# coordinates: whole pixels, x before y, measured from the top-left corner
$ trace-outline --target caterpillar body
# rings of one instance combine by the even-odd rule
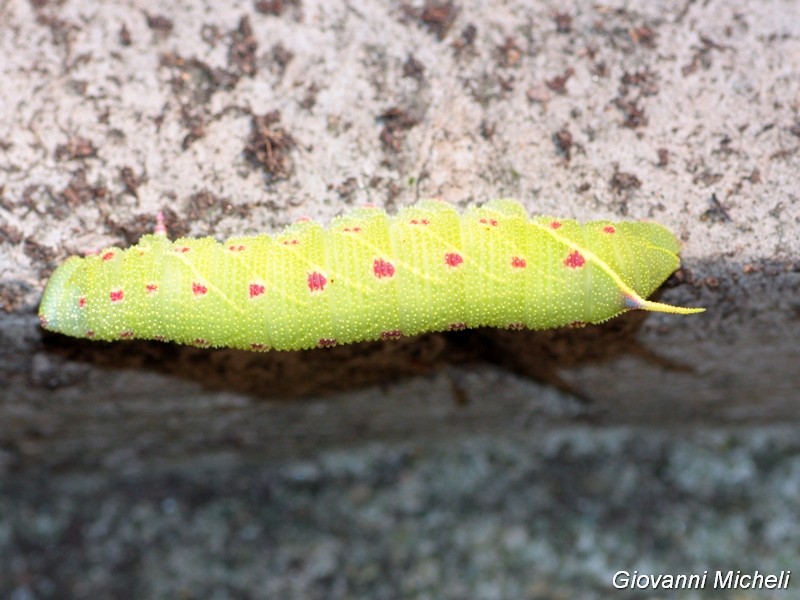
[[[632,309],[682,314],[701,312],[703,308],[683,308],[645,300],[679,266],[678,243],[674,235],[656,223],[595,221],[583,223],[549,217],[530,217],[518,201],[494,200],[461,215],[447,203],[434,200],[420,202],[391,217],[378,208],[365,207],[335,219],[327,229],[312,221],[295,223],[279,234],[232,238],[221,244],[212,238],[183,238],[171,242],[163,231],[143,236],[138,244],[126,249],[108,248],[93,256],[70,258],[54,272],[43,295],[39,315],[43,327],[69,335],[100,340],[153,339],[207,347],[231,347],[249,350],[294,350],[481,326],[541,329],[580,323],[599,323]]]

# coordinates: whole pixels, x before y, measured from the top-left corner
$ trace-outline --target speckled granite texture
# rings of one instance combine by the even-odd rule
[[[612,577],[619,570],[653,573],[691,573],[719,569],[774,573],[796,569],[800,555],[800,530],[795,523],[800,506],[800,442],[794,430],[777,428],[730,432],[703,429],[686,432],[639,428],[564,428],[556,432],[537,431],[500,440],[478,436],[441,443],[364,446],[298,460],[221,464],[117,476],[68,476],[7,481],[0,496],[0,555],[7,558],[0,589],[9,598],[369,598],[528,599],[639,598],[791,598],[794,591],[684,590],[678,593],[612,589]]]

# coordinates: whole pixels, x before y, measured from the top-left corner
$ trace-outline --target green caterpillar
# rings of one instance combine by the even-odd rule
[[[327,230],[311,221],[296,223],[275,236],[235,237],[221,244],[211,238],[169,240],[162,228],[129,249],[109,248],[94,256],[70,258],[54,272],[45,290],[39,313],[42,327],[69,335],[101,340],[154,339],[207,347],[230,347],[256,351],[303,349],[481,326],[540,329],[604,321],[632,309],[684,314],[702,312],[703,308],[682,308],[645,300],[679,265],[677,239],[658,223],[594,221],[580,224],[572,220],[528,216],[521,204],[512,200],[494,200],[461,216],[448,203],[424,201],[391,217],[378,208],[366,207],[335,219]]]

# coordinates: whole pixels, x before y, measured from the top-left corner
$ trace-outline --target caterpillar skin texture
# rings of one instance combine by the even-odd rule
[[[163,232],[144,236],[137,245],[124,250],[112,247],[85,258],[71,257],[54,272],[45,290],[39,313],[44,328],[73,336],[101,340],[154,339],[206,347],[230,347],[251,350],[295,350],[482,326],[541,329],[574,324],[599,323],[633,308],[688,315],[705,309],[675,307],[645,300],[679,265],[677,238],[656,223],[595,221],[584,223],[547,217],[530,218],[520,203],[512,200],[494,200],[461,216],[450,205],[432,199],[404,209],[392,218],[378,208],[366,207],[335,219],[327,229],[311,221],[296,223],[275,236],[234,237],[221,244],[211,238],[186,238],[170,241]]]

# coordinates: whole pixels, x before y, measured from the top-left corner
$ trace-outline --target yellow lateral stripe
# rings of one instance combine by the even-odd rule
[[[538,229],[547,233],[558,242],[570,250],[576,250],[588,261],[602,269],[612,280],[620,291],[631,301],[630,309],[641,309],[656,312],[661,312],[675,314],[693,314],[706,311],[704,308],[685,308],[646,300],[640,297],[635,291],[628,287],[614,271],[602,260],[589,250],[584,248],[561,236],[552,228],[531,221],[532,225]]]

